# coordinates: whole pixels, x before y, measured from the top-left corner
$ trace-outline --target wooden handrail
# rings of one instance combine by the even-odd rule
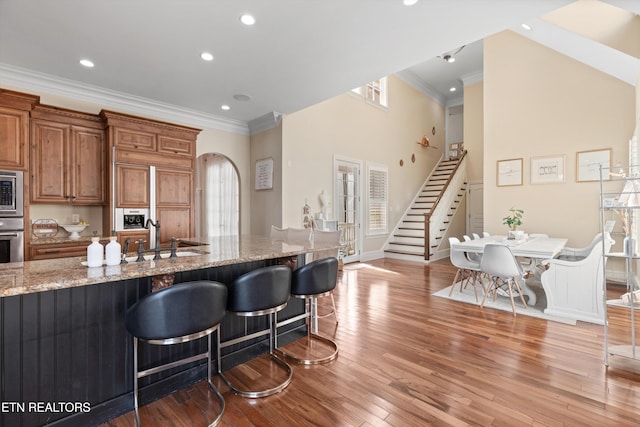
[[[452,172],[449,176],[442,190],[438,195],[429,212],[424,214],[424,232],[425,236],[424,245],[424,259],[429,262],[430,256],[430,227],[431,213],[434,212],[439,203],[447,189],[453,177],[456,173],[462,161],[467,154],[467,150],[464,150],[461,155]]]

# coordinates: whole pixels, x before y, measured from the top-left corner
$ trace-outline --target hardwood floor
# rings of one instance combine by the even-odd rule
[[[445,260],[426,265],[382,258],[371,262],[346,265],[335,294],[340,322],[337,327],[331,318],[321,319],[320,330],[336,340],[340,349],[339,358],[330,364],[308,367],[294,366],[294,382],[280,394],[260,399],[246,399],[233,395],[217,375],[213,380],[225,397],[226,407],[220,426],[465,426],[623,426],[640,424],[640,362],[611,357],[608,369],[603,363],[603,326],[579,322],[574,326],[469,305],[431,296],[433,292],[450,285],[456,270]],[[194,386],[143,407],[141,414],[144,426],[204,426],[216,410],[216,401],[203,380]],[[628,322],[621,311],[612,313],[610,332],[613,339],[628,337]],[[136,425],[132,411],[103,425],[112,427]],[[254,361],[264,365],[266,357]],[[259,375],[250,370],[246,375]]]

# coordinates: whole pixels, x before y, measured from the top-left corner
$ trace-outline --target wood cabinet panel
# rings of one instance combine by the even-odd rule
[[[115,156],[116,162],[142,165],[172,167],[170,168],[193,170],[193,158],[171,155],[154,153],[143,151],[116,150]]]
[[[0,107],[0,167],[4,167],[12,169],[26,169],[27,161],[27,143],[29,116],[28,112],[5,108]]]
[[[183,155],[191,157],[195,154],[195,142],[191,140],[187,140],[158,136],[158,152],[161,152],[178,155]]]
[[[53,122],[33,120],[32,127],[31,143],[32,147],[30,172],[31,176],[31,202],[60,203],[68,203],[70,195],[67,174],[69,134],[69,126]]]
[[[148,208],[150,203],[150,174],[148,166],[126,165],[117,164],[116,167],[116,208]]]
[[[138,245],[137,241],[144,240],[143,247],[148,249],[149,245],[149,231],[145,230],[141,231],[137,230],[138,231],[122,231],[116,233],[117,239],[120,244],[123,252],[125,249],[125,242],[127,238],[130,238],[129,246],[126,252],[133,255],[138,249]]]
[[[32,113],[31,128],[31,155],[30,162],[31,184],[30,191],[32,203],[51,203],[87,205],[102,205],[106,203],[106,148],[104,130],[98,116],[47,106],[37,106]]]
[[[82,256],[86,256],[86,250],[89,243],[85,242],[79,242],[75,243],[54,244],[38,245],[30,246],[30,260],[55,259],[60,258]]]
[[[72,140],[75,147],[73,164],[75,168],[75,187],[73,193],[75,196],[74,203],[81,204],[103,204],[106,200],[105,170],[106,162],[106,149],[103,132],[90,129],[74,129],[72,131]]]
[[[156,151],[156,136],[154,133],[150,133],[139,131],[135,131],[127,129],[115,128],[115,135],[114,144],[119,148],[150,151]]]
[[[181,238],[186,238],[191,236],[191,208],[159,207],[156,210],[157,218],[161,224],[161,244],[165,244],[170,242],[172,237]]]
[[[193,173],[187,172],[168,170],[158,168],[156,171],[156,203],[158,207],[169,206],[179,206],[190,207],[192,201]]]

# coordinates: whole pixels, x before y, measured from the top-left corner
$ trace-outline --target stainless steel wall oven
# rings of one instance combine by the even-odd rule
[[[19,262],[24,261],[24,212],[23,193],[24,187],[23,176],[23,172],[17,171],[0,171],[0,263]]]

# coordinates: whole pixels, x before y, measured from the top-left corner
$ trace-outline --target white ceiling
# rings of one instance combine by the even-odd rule
[[[401,0],[135,0],[0,0],[0,85],[93,101],[107,108],[171,118],[180,117],[185,124],[242,129],[249,122],[272,112],[291,113],[354,88],[374,79],[394,73],[422,88],[444,104],[461,95],[462,80],[482,74],[482,38],[506,29],[517,29],[519,25],[572,2],[568,0],[420,0],[415,6],[404,6]],[[464,46],[455,63],[449,64],[437,56]],[[258,22],[252,27],[242,25],[238,18],[244,11],[253,14]],[[638,0],[612,0],[607,2],[631,9],[640,7]],[[83,57],[93,60],[96,66],[90,70],[78,64]],[[216,58],[208,63],[199,59],[202,51],[210,51]],[[232,97],[237,94],[250,95],[251,101],[237,101]],[[226,112],[219,108],[226,103],[232,108]],[[458,85],[458,91],[452,94],[448,88]]]

